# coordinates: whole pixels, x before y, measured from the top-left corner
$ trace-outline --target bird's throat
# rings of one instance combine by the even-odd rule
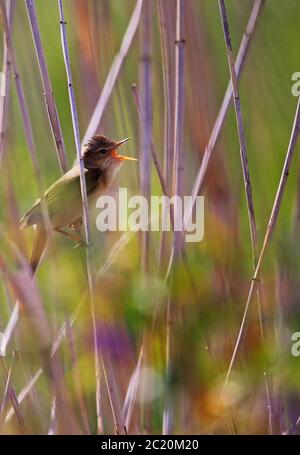
[[[96,193],[106,192],[114,179],[116,175],[122,164],[122,162],[118,162],[110,164],[110,166],[104,169],[98,168],[89,168],[85,178],[92,180],[95,184],[94,188]]]

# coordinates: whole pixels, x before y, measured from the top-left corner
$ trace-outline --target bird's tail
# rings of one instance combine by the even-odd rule
[[[33,244],[31,256],[30,261],[29,263],[32,271],[33,276],[34,275],[40,263],[43,254],[45,250],[47,238],[47,234],[46,229],[42,226],[36,226],[35,231]]]

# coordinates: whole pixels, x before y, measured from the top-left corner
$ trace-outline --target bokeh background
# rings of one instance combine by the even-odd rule
[[[225,390],[221,393],[243,314],[253,271],[248,219],[234,110],[231,104],[209,164],[200,194],[205,196],[205,234],[202,243],[184,243],[185,262],[178,256],[173,265],[170,280],[164,281],[174,239],[172,233],[165,235],[162,244],[161,233],[100,233],[95,228],[95,210],[91,209],[90,220],[92,232],[92,271],[95,277],[94,298],[96,341],[92,322],[86,275],[85,248],[74,248],[73,242],[56,234],[52,237],[46,254],[32,285],[25,258],[29,258],[33,237],[32,229],[19,231],[18,220],[39,196],[39,186],[26,139],[14,79],[8,69],[6,79],[11,81],[2,116],[5,126],[1,139],[0,202],[1,239],[0,333],[9,335],[5,351],[1,351],[0,378],[1,432],[9,434],[114,433],[117,425],[120,434],[125,423],[130,434],[205,434],[209,433],[258,434],[299,432],[297,424],[300,414],[300,359],[291,355],[292,333],[300,330],[299,295],[300,210],[299,149],[297,145],[275,230],[263,264],[260,287],[263,309],[264,334],[262,338],[256,298],[252,302],[241,347]],[[267,0],[263,2],[231,0],[226,2],[234,55],[238,50],[253,4],[263,3],[250,43],[239,85],[258,234],[258,249],[262,245],[290,137],[297,100],[291,93],[292,74],[300,70],[299,51],[299,0]],[[117,177],[112,193],[120,186],[128,188],[129,194],[139,194],[147,185],[147,173],[151,181],[150,194],[161,195],[162,190],[150,152],[149,139],[152,135],[171,193],[172,167],[166,160],[166,130],[170,131],[168,146],[172,153],[174,147],[176,6],[176,0],[144,0],[137,27],[96,131],[118,140],[129,136],[133,138],[124,149],[125,154],[140,158],[139,163],[125,163]],[[229,81],[229,74],[218,2],[214,0],[184,0],[184,122],[184,195],[190,193]],[[81,137],[84,135],[136,5],[135,0],[63,0],[65,18]],[[6,0],[2,4],[13,11],[10,32],[19,77],[22,81],[41,173],[41,184],[43,191],[60,176],[60,169],[47,112],[40,73],[25,2]],[[76,156],[65,68],[61,43],[58,2],[54,0],[34,0],[36,15],[70,168]],[[133,83],[138,91],[147,125],[142,127],[134,98]],[[100,377],[97,388],[95,372],[95,341],[97,345]],[[50,362],[51,344],[56,341],[63,324],[64,330]],[[18,297],[19,313],[16,319],[11,317]],[[108,388],[113,396],[113,406],[109,399]],[[15,329],[8,331],[9,320]]]

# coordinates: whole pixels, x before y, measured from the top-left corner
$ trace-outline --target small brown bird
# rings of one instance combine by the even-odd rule
[[[106,192],[109,186],[122,164],[124,160],[131,160],[138,161],[134,158],[128,157],[117,154],[117,149],[131,138],[128,138],[117,142],[100,135],[94,135],[83,148],[83,160],[85,172],[86,185],[89,208],[98,196]],[[82,219],[82,203],[80,181],[80,169],[78,164],[71,169],[59,178],[54,184],[49,187],[44,196],[52,228],[56,231],[69,237],[76,241],[81,240],[71,233],[64,230],[62,228],[76,226]],[[21,218],[20,223],[21,228],[23,228],[34,225],[36,229],[30,262],[30,266],[34,275],[39,264],[46,245],[47,235],[46,229],[44,225],[41,203],[39,198],[29,211]]]

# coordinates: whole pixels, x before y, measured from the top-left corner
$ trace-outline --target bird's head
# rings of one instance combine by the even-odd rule
[[[89,169],[96,168],[105,171],[112,167],[119,167],[124,160],[131,160],[135,161],[137,159],[117,154],[118,148],[128,141],[130,137],[120,141],[114,141],[104,136],[100,135],[94,135],[88,142],[84,147],[83,154],[84,168]]]

